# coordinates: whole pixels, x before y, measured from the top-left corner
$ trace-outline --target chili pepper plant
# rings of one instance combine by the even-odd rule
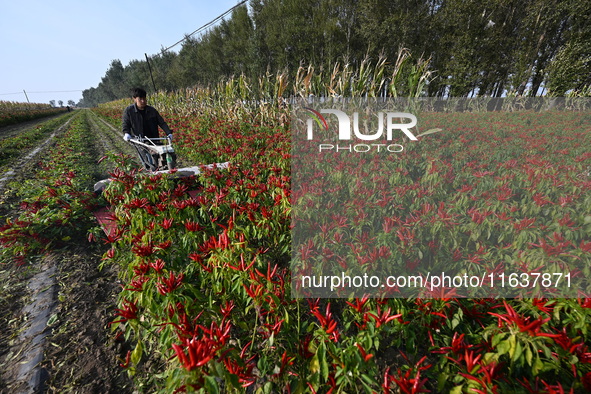
[[[134,346],[122,364],[135,377],[139,390],[165,392],[456,392],[584,392],[591,389],[590,310],[587,287],[571,298],[535,297],[517,299],[461,298],[451,290],[418,298],[384,298],[305,299],[292,297],[290,220],[293,198],[290,169],[290,135],[287,127],[223,115],[223,110],[189,116],[190,109],[178,103],[163,114],[175,132],[175,148],[191,165],[230,161],[230,168],[206,170],[197,177],[178,178],[173,174],[145,174],[128,162],[121,162],[103,196],[110,205],[116,228],[103,239],[108,245],[102,264],[118,264],[123,286],[111,328],[120,331]],[[446,131],[412,148],[375,183],[389,185],[371,207],[392,210],[377,227],[359,226],[362,218],[352,215],[337,223],[317,223],[327,230],[311,242],[310,253],[321,251],[331,242],[346,245],[347,237],[361,236],[363,229],[373,228],[367,237],[387,237],[389,252],[377,257],[412,265],[427,261],[487,266],[496,262],[538,261],[548,267],[563,267],[574,261],[588,277],[591,242],[588,113],[581,112],[547,115],[527,111],[508,118],[495,113],[442,114],[429,125]],[[117,125],[122,103],[96,109]],[[361,195],[364,190],[346,190],[351,195]],[[313,178],[320,190],[321,177]],[[358,254],[371,256],[372,249]],[[555,123],[549,130],[540,126]]]
[[[26,103],[7,101],[0,101],[0,127],[45,117],[66,112],[67,109],[62,107],[53,107],[49,104],[33,103]]]
[[[87,236],[88,231],[94,224],[92,212],[96,206],[97,201],[91,190],[96,169],[96,165],[91,154],[92,136],[89,132],[84,113],[76,113],[72,119],[65,130],[54,137],[56,141],[33,167],[34,175],[22,183],[11,183],[20,203],[15,215],[11,215],[0,228],[0,243],[2,247],[0,254],[3,263],[21,265],[32,262],[37,257],[51,250],[66,246]],[[51,121],[37,129],[25,138],[31,144],[57,125],[59,121]]]

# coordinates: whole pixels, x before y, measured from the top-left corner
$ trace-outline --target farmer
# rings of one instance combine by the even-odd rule
[[[172,131],[159,113],[154,107],[147,105],[146,92],[143,88],[133,88],[132,93],[134,103],[126,108],[123,113],[122,122],[122,130],[124,134],[124,140],[129,141],[134,136],[149,138],[159,138],[159,134],[158,127],[160,126],[170,140],[172,140]]]

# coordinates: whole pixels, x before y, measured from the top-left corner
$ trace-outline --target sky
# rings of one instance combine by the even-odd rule
[[[174,0],[158,1],[104,0],[100,1],[72,0],[49,1],[45,0],[0,0],[0,101],[26,102],[43,103],[62,100],[65,106],[70,99],[76,103],[82,98],[82,90],[97,87],[113,60],[119,59],[125,67],[131,60],[145,60],[145,54],[155,55],[222,14],[240,2],[239,0]],[[170,50],[177,52],[182,48],[180,44]]]

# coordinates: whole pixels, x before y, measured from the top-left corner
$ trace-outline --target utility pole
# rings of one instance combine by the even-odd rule
[[[146,53],[145,52],[145,56],[148,66],[151,78],[154,90],[154,93],[156,93],[157,89],[156,90],[156,85],[155,85],[152,73],[151,65],[150,64],[149,59]]]
[[[30,103],[30,102],[27,95],[25,90],[23,88],[23,91],[27,100],[28,103]]]

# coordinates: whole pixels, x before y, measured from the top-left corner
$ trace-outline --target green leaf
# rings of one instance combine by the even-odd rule
[[[538,355],[536,355],[534,363],[532,366],[532,372],[534,376],[537,376],[539,372],[543,369],[544,365],[544,364],[541,360]]]
[[[512,357],[513,362],[517,362],[522,354],[523,349],[521,343],[519,342],[517,342],[515,346],[514,353]]]
[[[497,361],[498,359],[499,354],[497,353],[489,353],[491,352],[484,354],[483,360],[485,363],[489,363],[492,361]]]
[[[506,335],[506,333],[500,333],[495,335],[494,335],[492,339],[491,344],[493,348],[497,346],[497,345]]]
[[[238,390],[242,387],[239,381],[239,377],[237,375],[229,373],[228,372],[226,376],[230,383],[234,388]]]
[[[133,364],[137,365],[141,359],[143,352],[143,346],[142,341],[138,341],[138,342],[135,348],[132,352],[130,359]]]
[[[375,336],[373,342],[373,346],[377,351],[379,348],[380,344],[380,340],[379,336]]]
[[[533,353],[530,346],[527,346],[525,350],[525,359],[528,365],[532,366],[533,354]]]
[[[500,342],[496,348],[500,356],[506,353],[510,350],[511,345],[509,341],[507,340],[505,340]]]
[[[326,359],[326,350],[325,343],[321,342],[318,348],[317,352],[320,369],[320,372],[322,377],[326,382],[328,379],[329,372],[328,369],[328,363]]]
[[[319,373],[320,369],[320,365],[318,355],[318,353],[316,353],[311,359],[309,366],[309,369],[312,374],[316,374]]]
[[[443,389],[446,385],[449,379],[449,374],[443,372],[439,374],[437,378],[437,384],[438,392],[443,392]]]
[[[513,355],[515,354],[516,348],[516,339],[515,335],[511,335],[507,341],[509,342],[509,350],[508,350],[510,358],[513,359]]]
[[[211,376],[205,376],[205,387],[208,393],[212,393],[215,394],[219,393],[219,388],[215,377]]]
[[[450,394],[460,394],[462,393],[463,385],[459,385],[461,386],[456,386],[450,390]]]
[[[58,320],[58,315],[56,314],[52,314],[54,315],[51,315],[47,322],[47,326],[51,326],[57,322]]]
[[[262,392],[266,394],[269,394],[273,392],[273,386],[271,382],[267,382],[263,387]]]

